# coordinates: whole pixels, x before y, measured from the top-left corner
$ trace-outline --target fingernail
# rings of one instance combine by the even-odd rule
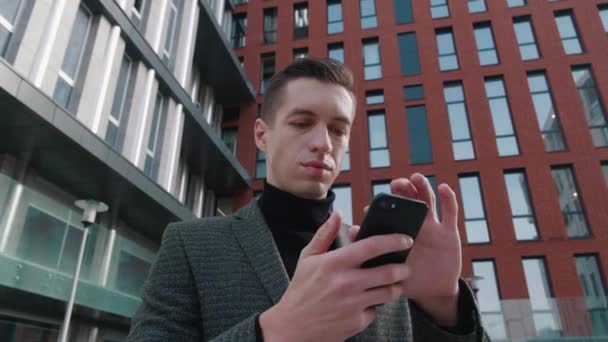
[[[413,244],[413,240],[412,238],[408,236],[404,236],[403,239],[405,243],[408,248],[412,246]]]

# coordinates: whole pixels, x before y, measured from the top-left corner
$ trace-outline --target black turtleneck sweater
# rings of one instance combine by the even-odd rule
[[[325,199],[304,199],[279,189],[265,181],[263,192],[258,201],[262,213],[270,229],[290,280],[292,278],[302,249],[309,243],[318,229],[329,217],[333,209],[333,204],[335,196],[331,189]],[[467,317],[472,317],[473,304],[463,299],[462,290],[459,302],[459,321],[456,327],[450,328],[445,328],[446,331],[457,334],[466,334],[474,330],[474,320],[462,318]],[[263,337],[259,323],[259,315],[256,321],[257,341],[263,341]],[[336,249],[335,241],[330,248]],[[416,305],[410,301],[410,305]]]
[[[289,278],[292,278],[302,249],[309,243],[319,227],[328,219],[332,211],[332,207],[335,196],[331,189],[325,199],[304,199],[279,189],[268,183],[265,183],[263,192],[258,202],[263,215],[271,231]],[[330,248],[335,249],[335,244]]]

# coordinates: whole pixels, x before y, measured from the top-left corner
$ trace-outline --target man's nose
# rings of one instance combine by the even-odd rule
[[[327,154],[331,152],[333,147],[332,145],[331,138],[329,134],[328,127],[320,125],[320,126],[314,129],[312,133],[310,144],[311,149],[313,152],[317,152]]]

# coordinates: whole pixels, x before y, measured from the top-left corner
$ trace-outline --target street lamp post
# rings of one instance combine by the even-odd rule
[[[60,334],[58,338],[58,342],[67,342],[71,318],[82,264],[88,235],[88,227],[95,223],[95,220],[97,213],[106,212],[109,208],[105,203],[90,199],[86,200],[79,200],[75,202],[76,206],[83,210],[81,222],[84,227],[77,263],[74,275],[70,294],[65,313],[64,320],[62,324]]]

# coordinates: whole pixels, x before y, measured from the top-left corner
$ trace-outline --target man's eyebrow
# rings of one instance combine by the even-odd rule
[[[313,111],[308,109],[300,108],[294,108],[289,112],[287,117],[289,117],[297,115],[312,116],[316,116],[317,114]],[[351,119],[347,116],[343,115],[339,115],[335,117],[332,120],[338,121],[348,125],[351,125],[352,123]]]

